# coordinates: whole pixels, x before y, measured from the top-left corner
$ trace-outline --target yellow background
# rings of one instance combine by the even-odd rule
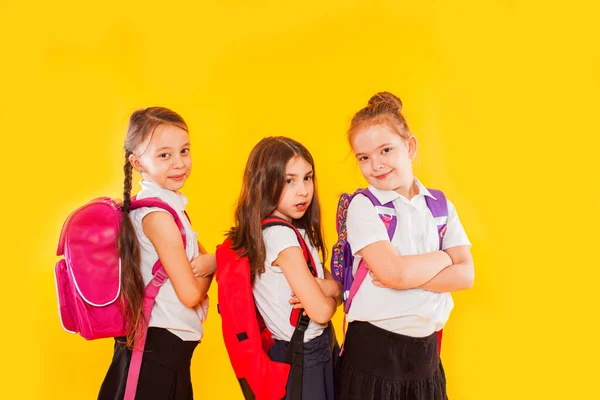
[[[229,226],[245,160],[252,146],[265,135],[287,135],[304,143],[315,157],[328,246],[334,241],[334,214],[338,193],[364,185],[344,137],[350,118],[375,91],[390,90],[402,98],[408,123],[421,143],[415,173],[428,186],[443,189],[455,204],[471,240],[477,279],[471,290],[454,294],[456,306],[446,330],[443,354],[451,399],[588,399],[598,382],[598,215],[599,53],[598,10],[595,2],[495,1],[301,1],[201,1],[185,5],[152,1],[78,1],[22,2],[2,0],[0,4],[0,122],[4,167],[2,180],[2,364],[0,399],[93,399],[112,356],[112,340],[87,342],[62,330],[58,318],[53,278],[54,254],[62,223],[72,210],[98,195],[122,196],[122,141],[130,112],[143,106],[164,105],[181,113],[191,126],[195,171],[184,189],[190,200],[189,211],[203,244],[213,249]],[[241,399],[222,341],[213,285],[213,305],[203,341],[193,358],[193,382],[197,399]]]

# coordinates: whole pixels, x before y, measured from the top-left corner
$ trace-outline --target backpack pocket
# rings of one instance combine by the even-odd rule
[[[69,274],[65,259],[60,259],[55,266],[55,277],[57,292],[57,297],[59,309],[59,314],[62,326],[67,331],[73,333],[79,332],[79,327],[77,323],[76,312],[74,304],[75,299],[74,298],[73,289],[69,278]]]

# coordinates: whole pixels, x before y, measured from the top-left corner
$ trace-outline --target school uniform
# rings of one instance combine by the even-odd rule
[[[280,362],[289,362],[288,355],[289,344],[295,329],[290,323],[290,315],[293,308],[289,302],[292,290],[280,267],[272,265],[282,251],[290,247],[301,247],[298,238],[291,228],[283,226],[274,226],[263,229],[263,237],[266,251],[265,266],[265,272],[256,278],[253,288],[253,294],[257,308],[274,339],[275,343],[269,352],[269,356],[272,360]],[[335,343],[335,336],[329,324],[319,324],[311,320],[304,336],[304,356],[302,392],[302,398],[308,400],[334,400],[334,380],[332,348]],[[317,251],[311,244],[304,230],[299,229],[312,255],[319,278],[324,278],[324,270]],[[288,380],[287,399],[291,398],[291,387],[292,373]]]
[[[176,400],[193,399],[193,394],[190,375],[191,358],[195,348],[203,336],[202,322],[207,318],[209,300],[207,296],[196,308],[190,308],[180,303],[171,282],[168,278],[159,291],[151,313],[147,338],[136,395],[136,399]],[[190,261],[199,255],[197,235],[193,230],[184,212],[188,199],[182,194],[163,188],[152,182],[144,180],[140,182],[143,189],[137,194],[137,199],[157,198],[165,202],[176,211],[184,227],[186,236],[186,255]],[[123,399],[132,352],[124,346],[125,338],[115,338],[114,356],[99,393],[99,400]],[[153,245],[143,232],[142,219],[151,212],[167,212],[161,208],[145,207],[129,212],[140,247],[142,277],[146,286],[152,279],[152,268],[158,260],[158,255]]]
[[[420,289],[399,290],[376,287],[368,275],[355,295],[347,317],[349,324],[344,346],[345,351],[341,359],[340,386],[339,399],[381,400],[392,399],[439,400],[447,398],[445,377],[437,346],[437,331],[441,330],[448,319],[453,306],[451,293],[437,293]],[[370,185],[369,189],[382,204],[392,202],[398,223],[391,243],[400,255],[416,255],[439,251],[439,239],[436,222],[426,204],[425,196],[434,196],[415,178],[419,193],[410,200],[393,191],[382,191]],[[389,241],[388,233],[376,209],[369,199],[361,194],[356,196],[349,205],[347,217],[348,241],[355,256],[354,269],[355,273],[361,258],[358,252],[367,246],[378,241]],[[446,232],[443,239],[442,249],[470,244],[453,204],[448,200],[448,216]]]

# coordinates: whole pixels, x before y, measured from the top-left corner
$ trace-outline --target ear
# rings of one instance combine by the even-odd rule
[[[417,153],[418,147],[418,141],[416,137],[411,135],[411,137],[407,140],[409,157],[410,157],[411,161],[414,160],[415,157]]]
[[[141,172],[143,168],[142,167],[141,163],[138,156],[131,154],[128,158],[129,162],[132,166],[134,170],[138,171],[136,172]]]

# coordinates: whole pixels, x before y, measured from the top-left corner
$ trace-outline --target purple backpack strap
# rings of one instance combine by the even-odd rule
[[[448,215],[448,209],[447,200],[445,195],[442,191],[434,189],[428,189],[431,194],[435,197],[435,199],[429,196],[425,196],[425,200],[427,205],[433,216],[436,221],[439,239],[439,249],[442,250],[443,240],[446,231]]]
[[[124,400],[134,400],[136,394],[145,344],[147,336],[148,327],[152,309],[157,295],[161,287],[166,281],[168,277],[162,264],[159,259],[152,268],[153,278],[144,289],[143,312],[143,324],[139,338],[135,341],[129,368],[128,373],[126,386]],[[130,208],[132,210],[144,207],[155,207],[163,209],[169,212],[173,217],[181,233],[184,246],[186,246],[186,240],[185,229],[176,211],[166,203],[156,198],[149,198],[145,199],[132,201]]]
[[[392,201],[382,205],[380,201],[368,189],[360,189],[354,194],[362,194],[369,199],[376,208],[381,207],[386,207],[394,210],[394,215],[383,214],[378,212],[386,228],[390,241],[392,240],[397,224],[397,219],[394,207]],[[348,297],[345,303],[345,313],[348,313],[350,307],[353,299],[369,271],[363,259],[361,259],[356,273],[350,289]]]

